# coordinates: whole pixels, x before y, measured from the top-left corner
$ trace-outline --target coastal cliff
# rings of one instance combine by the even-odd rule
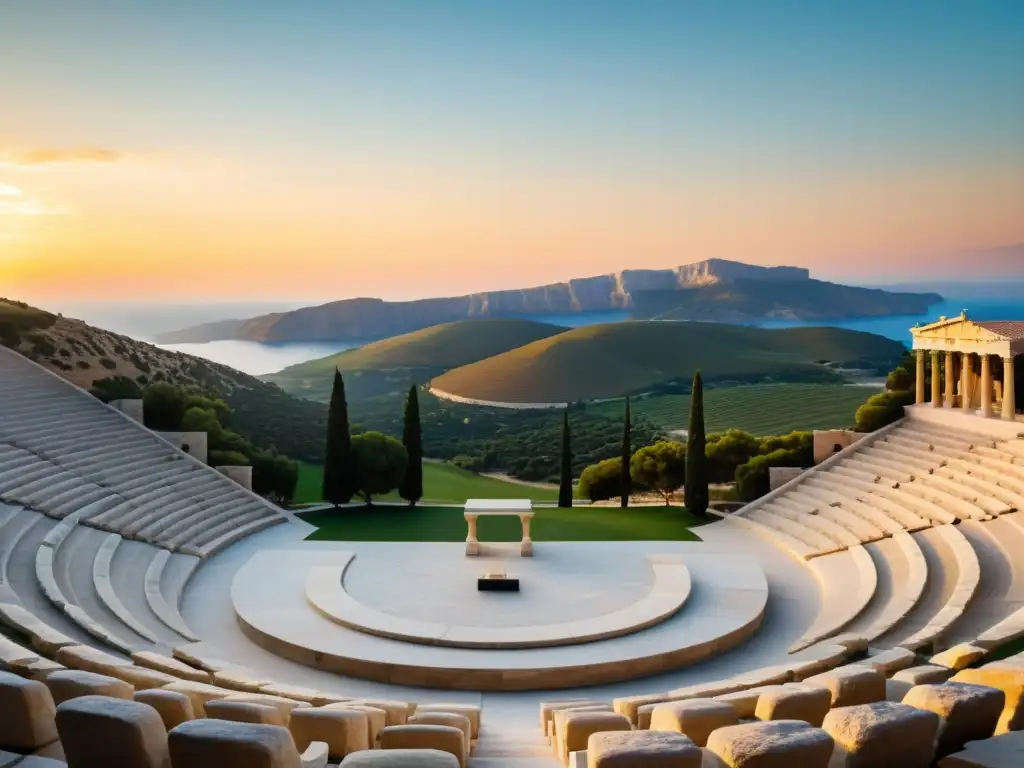
[[[788,316],[803,319],[825,318],[852,317],[921,312],[941,298],[933,294],[893,294],[883,291],[868,291],[811,280],[809,270],[797,267],[764,267],[717,259],[712,259],[671,269],[631,270],[520,290],[496,291],[453,297],[394,302],[373,298],[355,298],[242,320],[221,321],[163,334],[157,339],[163,343],[202,342],[223,339],[237,339],[276,343],[303,341],[345,341],[384,338],[451,321],[476,317],[526,316],[627,310],[642,318],[671,314],[671,318],[731,321]],[[780,299],[766,307],[765,296],[744,303],[724,301],[734,287],[746,294],[778,295]],[[832,305],[840,288],[848,289],[839,305]],[[695,305],[691,315],[685,305]]]

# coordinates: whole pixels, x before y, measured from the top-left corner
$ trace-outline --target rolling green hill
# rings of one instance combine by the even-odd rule
[[[689,379],[698,367],[708,381],[752,382],[769,380],[838,381],[838,374],[821,363],[889,370],[899,359],[905,346],[877,335],[835,328],[766,329],[728,324],[647,321],[597,325],[573,329],[496,356],[455,369],[433,379],[430,385],[436,390],[463,397],[498,402],[549,403],[607,398],[648,391]]]
[[[469,364],[563,332],[563,327],[522,319],[472,319],[446,323],[371,343],[365,346],[295,365],[261,378],[299,396],[325,401],[329,399],[333,371],[336,367],[345,374],[350,396],[358,399],[394,391],[404,391],[410,381],[422,383],[447,370]]]
[[[289,367],[274,376],[303,375],[325,371],[333,372],[336,367],[343,371],[416,367],[420,366],[450,369],[481,360],[560,333],[567,329],[559,326],[522,319],[470,319],[442,324],[375,342],[367,345]]]

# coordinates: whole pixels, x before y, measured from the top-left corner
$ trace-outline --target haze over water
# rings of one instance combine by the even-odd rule
[[[109,330],[151,342],[155,334],[176,329],[195,322],[207,322],[290,309],[319,302],[270,303],[144,304],[55,304],[49,308]],[[163,348],[201,357],[253,375],[273,373],[286,367],[360,346],[361,342],[310,342],[269,344],[251,341],[225,340],[203,343],[159,344]],[[760,323],[763,328],[828,325],[873,333],[907,343],[910,339],[909,329],[916,324],[934,321],[941,315],[954,316],[967,309],[971,317],[978,320],[1024,319],[1024,302],[1003,298],[949,298],[930,309],[926,315],[903,315],[825,323],[815,321],[771,320]],[[575,314],[536,315],[529,319],[569,328],[629,320],[627,311]]]

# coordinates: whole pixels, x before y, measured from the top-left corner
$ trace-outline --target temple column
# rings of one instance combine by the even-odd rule
[[[1006,420],[1012,421],[1016,419],[1015,386],[1014,357],[1011,356],[1003,360],[1004,369],[1003,394],[1003,406],[1002,417]]]
[[[932,399],[931,406],[937,408],[942,406],[940,367],[940,353],[936,350],[931,350],[931,395]]]
[[[916,352],[916,397],[915,401],[918,406],[925,403],[925,378],[926,374],[925,357],[925,351],[919,348]]]
[[[955,380],[954,376],[955,362],[954,352],[948,350],[946,354],[945,379],[945,390],[944,405],[950,409],[955,406]]]
[[[981,354],[981,391],[980,395],[981,405],[981,413],[984,418],[990,418],[992,415],[992,396],[993,386],[991,366],[991,356],[988,354]]]
[[[961,353],[961,408],[966,411],[971,411],[971,386],[972,364],[971,353]]]

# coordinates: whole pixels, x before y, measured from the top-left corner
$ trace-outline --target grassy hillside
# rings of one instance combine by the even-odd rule
[[[558,326],[522,319],[472,319],[443,324],[375,342],[364,346],[286,368],[277,375],[301,375],[326,371],[332,372],[336,367],[343,371],[416,367],[421,366],[448,369],[472,363],[560,333],[567,329]]]
[[[783,434],[798,430],[830,429],[852,427],[857,407],[878,390],[869,387],[846,385],[786,383],[782,384],[761,384],[704,389],[705,422],[708,431],[723,431],[733,427],[760,436]],[[636,399],[631,403],[631,414],[667,431],[686,429],[689,416],[689,394],[655,396]],[[591,412],[614,417],[621,413],[622,403],[618,401],[592,405],[587,409]]]
[[[722,381],[751,382],[768,379],[785,380],[838,380],[836,375],[820,363],[866,366],[886,371],[896,363],[904,349],[902,344],[876,335],[834,328],[767,329],[727,324],[646,321],[598,325],[574,329],[445,373],[432,381],[432,387],[447,393],[475,399],[505,402],[566,402],[621,396],[687,381],[698,367],[709,382]]]
[[[234,369],[183,353],[168,351],[137,340],[8,300],[0,300],[0,342],[48,368],[77,385],[87,389],[97,380],[116,375],[126,376],[142,384],[167,380],[192,391],[214,393],[221,396],[233,410],[232,428],[261,448],[274,448],[292,458],[318,460],[322,457],[327,408],[322,404],[293,397],[276,386]]]
[[[328,400],[334,368],[353,375],[348,378],[354,388],[353,395],[357,398],[405,388],[409,381],[424,382],[444,371],[472,363],[560,333],[566,329],[554,325],[522,319],[472,319],[441,324],[368,344],[364,346],[289,367],[262,378],[300,396]]]
[[[528,498],[535,501],[556,501],[557,489],[528,485],[475,474],[446,463],[425,462],[423,466],[424,494],[423,503],[463,503],[470,498]],[[300,467],[299,481],[296,490],[295,503],[322,502],[323,466],[303,463]],[[400,500],[396,492],[375,500]]]

